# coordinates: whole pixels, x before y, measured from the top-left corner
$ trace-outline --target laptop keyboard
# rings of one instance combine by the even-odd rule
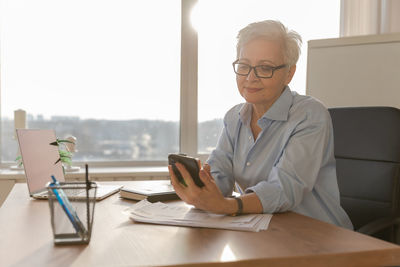
[[[82,189],[83,190],[78,190],[70,191],[72,190],[67,190],[66,195],[69,196],[78,196],[86,194],[86,190]],[[48,191],[44,191],[36,194],[34,195],[45,197],[43,196],[48,196]]]

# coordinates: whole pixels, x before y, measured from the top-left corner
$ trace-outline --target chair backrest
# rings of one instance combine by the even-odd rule
[[[329,110],[332,120],[334,132],[335,153],[338,183],[341,197],[341,204],[349,216],[356,230],[365,225],[380,218],[399,215],[400,203],[400,110],[392,107],[346,107],[344,108],[330,108]]]

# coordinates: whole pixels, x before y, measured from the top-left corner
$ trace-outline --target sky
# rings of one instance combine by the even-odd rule
[[[22,109],[35,116],[40,114],[47,118],[55,115],[114,120],[142,119],[179,120],[180,62],[180,0],[151,0],[143,1],[121,0],[72,0],[68,1],[52,0],[2,0],[1,6],[1,115],[12,118],[14,109]],[[339,22],[340,0],[323,1],[315,0],[300,1],[292,0],[271,1],[267,0],[201,0],[193,14],[193,23],[199,35],[199,121],[221,118],[228,109],[235,104],[243,101],[238,93],[231,64],[235,59],[236,35],[239,29],[251,22],[267,19],[278,19],[303,37],[304,42],[296,74],[291,84],[292,90],[305,94],[307,39],[334,38],[339,36]]]

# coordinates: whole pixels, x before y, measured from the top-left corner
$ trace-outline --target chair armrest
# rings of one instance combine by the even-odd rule
[[[400,217],[386,217],[374,221],[367,224],[357,229],[357,232],[364,233],[362,234],[372,235],[391,226],[400,226]]]

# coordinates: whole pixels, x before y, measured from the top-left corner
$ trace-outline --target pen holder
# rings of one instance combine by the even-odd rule
[[[48,199],[51,217],[51,222],[54,238],[54,242],[56,245],[63,244],[88,244],[90,241],[94,216],[95,200],[97,189],[97,184],[94,182],[85,183],[87,182],[59,182],[55,183],[48,183],[47,186],[49,198]]]

